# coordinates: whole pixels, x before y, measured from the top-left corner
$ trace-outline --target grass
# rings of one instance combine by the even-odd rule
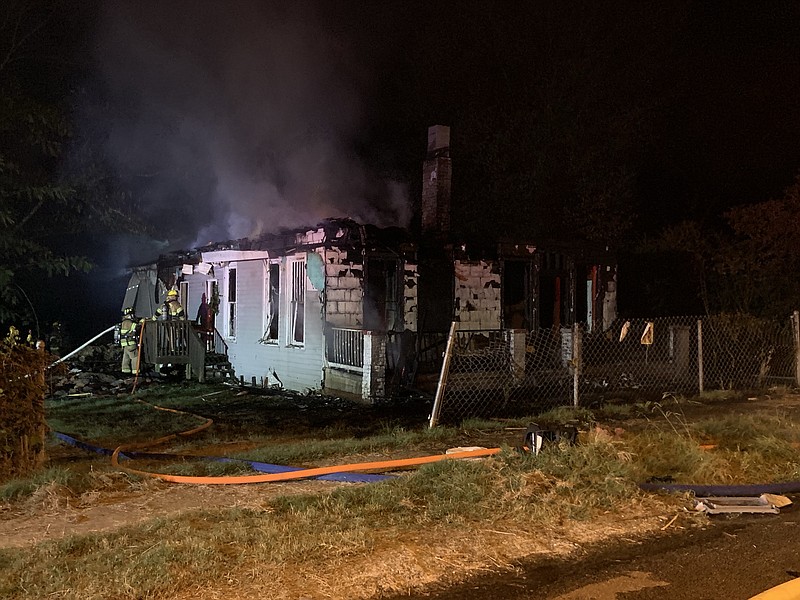
[[[52,596],[62,598],[165,598],[232,577],[257,576],[275,565],[291,570],[307,565],[334,565],[367,554],[406,535],[431,536],[430,541],[471,535],[478,529],[512,530],[546,535],[571,522],[583,522],[627,510],[632,502],[655,503],[653,497],[640,492],[637,483],[656,477],[688,483],[757,483],[800,479],[797,415],[758,412],[699,418],[686,416],[696,402],[671,397],[660,403],[594,411],[563,409],[512,421],[468,420],[453,428],[407,428],[390,419],[373,426],[366,437],[364,424],[341,418],[307,438],[289,441],[285,429],[265,427],[260,412],[254,413],[247,428],[246,410],[280,405],[281,399],[243,399],[230,392],[211,397],[189,387],[180,394],[159,391],[145,398],[148,402],[193,411],[203,408],[215,415],[232,406],[238,420],[223,434],[200,434],[197,443],[223,443],[241,435],[257,447],[228,456],[284,464],[350,462],[354,454],[410,455],[483,440],[501,439],[508,432],[531,424],[576,424],[582,431],[578,445],[551,445],[535,456],[508,446],[491,460],[434,462],[390,481],[366,485],[340,487],[329,493],[266,498],[259,508],[198,511],[167,519],[161,518],[101,534],[75,536],[22,549],[0,550],[0,597],[28,599]],[[114,411],[137,411],[140,426],[154,426],[163,434],[188,424],[181,417],[122,399],[60,402],[53,415],[64,428],[104,437],[143,437],[130,422],[115,430],[111,422]],[[67,466],[42,472],[34,479],[9,482],[0,488],[0,498],[12,503],[52,484],[79,493],[94,486],[123,485],[122,475],[98,471],[80,475]],[[242,472],[240,464],[176,461],[159,469],[182,474],[229,474]],[[705,450],[700,444],[711,441],[715,447]],[[190,450],[191,439],[177,446]],[[612,428],[601,424],[612,418]]]
[[[369,552],[384,530],[404,531],[437,528],[468,528],[478,521],[488,524],[513,521],[519,526],[531,528],[566,519],[586,519],[609,506],[609,480],[615,480],[619,465],[603,464],[589,448],[574,447],[565,454],[557,451],[532,457],[509,450],[497,460],[469,462],[450,461],[428,465],[406,477],[376,485],[342,487],[328,494],[280,497],[266,504],[263,510],[228,509],[217,511],[201,511],[171,519],[156,519],[143,525],[104,534],[87,535],[37,545],[31,550],[0,550],[0,596],[8,598],[40,598],[55,594],[62,598],[166,597],[192,585],[210,584],[232,571],[248,571],[264,563],[290,565],[344,559],[351,555]],[[551,469],[570,471],[572,486],[564,486],[543,474]],[[615,493],[632,491],[631,485],[618,484]],[[578,475],[591,471],[591,478]],[[519,500],[527,492],[524,504]]]
[[[400,428],[366,438],[343,437],[338,439],[323,439],[313,438],[300,442],[284,443],[274,446],[269,446],[255,450],[235,453],[230,456],[234,458],[278,464],[297,464],[337,457],[370,454],[388,454],[399,450],[412,451],[427,450],[438,453],[443,445],[456,444],[459,440],[459,431],[450,429],[427,429],[410,431]]]
[[[153,439],[173,433],[193,429],[205,421],[190,414],[179,414],[156,410],[151,406],[139,401],[140,397],[118,396],[107,398],[71,398],[47,401],[45,406],[48,425],[53,430],[112,449],[122,443],[138,442],[148,439]]]
[[[108,491],[128,491],[142,488],[145,484],[141,478],[135,475],[129,475],[113,469],[106,465],[98,465],[99,468],[79,469],[61,466],[46,468],[29,477],[9,480],[0,485],[0,502],[5,502],[10,504],[22,502],[29,498],[38,494],[74,498],[78,497],[82,494],[102,489]]]

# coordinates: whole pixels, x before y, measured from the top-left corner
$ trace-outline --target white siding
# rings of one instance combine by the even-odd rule
[[[282,327],[279,344],[266,344],[258,342],[263,334],[264,292],[264,264],[262,260],[237,261],[237,301],[238,323],[236,340],[229,340],[229,358],[237,376],[242,376],[247,383],[254,377],[259,385],[263,378],[268,378],[270,384],[278,383],[272,372],[276,374],[285,388],[302,392],[307,389],[317,390],[321,388],[323,376],[323,343],[322,310],[319,292],[310,289],[306,292],[305,317],[305,345],[301,347],[289,346],[285,337],[286,326]],[[286,261],[281,262],[281,296],[291,289],[287,284]]]

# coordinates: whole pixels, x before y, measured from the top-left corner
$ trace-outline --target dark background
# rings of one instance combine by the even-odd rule
[[[87,254],[98,266],[88,275],[22,282],[36,308],[40,325],[64,320],[76,344],[116,321],[126,280],[124,267],[150,261],[163,252],[346,216],[386,225],[416,226],[419,186],[428,125],[441,124],[452,127],[454,227],[460,234],[535,240],[541,235],[573,236],[582,214],[595,214],[601,231],[621,251],[620,308],[622,314],[649,313],[636,290],[663,284],[647,277],[654,269],[626,262],[625,250],[684,218],[714,225],[728,207],[779,198],[800,171],[800,2],[505,2],[388,0],[381,2],[236,2],[50,2],[37,5],[44,24],[20,77],[30,93],[64,107],[73,123],[73,142],[57,168],[64,178],[78,172],[89,147],[143,226],[134,234],[114,230],[53,240],[54,245]],[[698,311],[695,290],[666,282],[664,292],[674,313]],[[611,198],[612,209],[588,210],[596,198]]]

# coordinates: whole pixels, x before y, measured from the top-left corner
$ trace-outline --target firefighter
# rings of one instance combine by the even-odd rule
[[[122,349],[122,356],[121,371],[125,374],[138,374],[138,358],[139,334],[137,321],[132,307],[127,307],[122,311],[123,319],[120,326],[120,345]]]
[[[173,289],[168,292],[164,303],[158,308],[153,316],[153,320],[165,320],[169,321],[174,320],[185,320],[185,312],[182,306],[178,300],[178,292]]]
[[[172,288],[167,294],[165,301],[156,311],[152,318],[156,320],[171,322],[171,324],[164,323],[165,327],[164,338],[165,344],[164,348],[169,354],[182,353],[186,350],[187,341],[185,337],[186,332],[175,321],[186,321],[185,310],[178,299],[178,292]],[[157,364],[156,371],[160,373],[160,368]]]
[[[49,346],[51,354],[57,357],[61,357],[61,351],[64,344],[64,334],[62,325],[58,320],[52,324],[51,332],[49,338]]]

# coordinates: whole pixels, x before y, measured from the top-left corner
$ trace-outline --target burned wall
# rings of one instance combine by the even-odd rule
[[[454,260],[455,289],[454,319],[460,323],[462,329],[497,329],[501,327],[501,281],[499,265],[498,261],[472,261]]]
[[[346,328],[362,328],[364,322],[362,281],[363,275],[363,267],[361,253],[339,248],[329,248],[324,251],[325,269],[325,308],[326,320],[331,326]],[[350,258],[356,253],[356,260]]]

